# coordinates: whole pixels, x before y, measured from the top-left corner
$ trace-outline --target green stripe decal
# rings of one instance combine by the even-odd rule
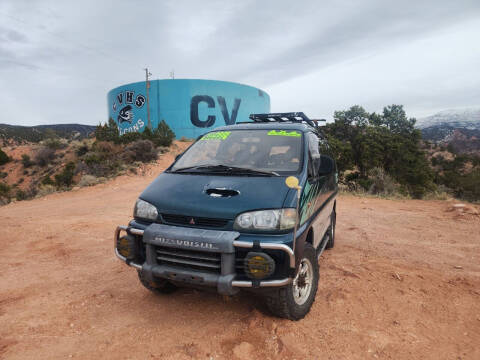
[[[228,136],[232,133],[229,131],[225,131],[221,132],[212,132],[207,134],[203,136],[200,140],[224,140],[228,138]]]
[[[285,136],[296,137],[300,137],[301,135],[299,132],[295,131],[289,131],[291,132],[284,130],[270,130],[267,135],[274,136]]]

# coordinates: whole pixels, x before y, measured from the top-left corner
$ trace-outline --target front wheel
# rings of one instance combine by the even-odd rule
[[[304,254],[300,262],[297,274],[292,282],[287,286],[274,291],[266,297],[266,303],[271,312],[276,316],[293,320],[299,320],[305,317],[314,302],[317,290],[319,277],[319,269],[315,250],[311,244],[305,243]]]

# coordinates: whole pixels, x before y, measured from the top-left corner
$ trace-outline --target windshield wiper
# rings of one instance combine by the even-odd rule
[[[198,165],[196,166],[192,166],[180,168],[172,170],[170,171],[175,172],[181,172],[191,170],[196,170],[207,169],[213,166],[215,167],[215,165]]]
[[[187,172],[191,170],[205,170],[215,172],[223,172],[242,173],[255,174],[273,176],[280,176],[278,173],[271,171],[258,170],[254,169],[218,164],[219,165],[202,165],[186,167],[173,170],[172,172]]]
[[[241,172],[255,174],[260,174],[272,176],[280,176],[277,172],[271,171],[259,170],[250,168],[236,167],[228,167],[230,171],[238,173],[243,173]]]

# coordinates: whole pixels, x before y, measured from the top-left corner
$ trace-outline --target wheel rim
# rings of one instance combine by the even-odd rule
[[[298,305],[302,305],[306,302],[310,295],[312,287],[313,275],[313,267],[310,261],[306,258],[303,258],[300,263],[298,272],[293,282],[293,294],[294,300]]]

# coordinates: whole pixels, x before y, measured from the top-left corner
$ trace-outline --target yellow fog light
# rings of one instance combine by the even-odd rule
[[[249,252],[244,260],[245,272],[248,277],[256,280],[265,278],[273,274],[275,269],[275,263],[273,259],[268,255],[264,253],[253,252]]]
[[[133,260],[135,257],[135,242],[133,237],[128,235],[127,235],[120,237],[117,241],[117,249],[119,254],[127,259]]]

